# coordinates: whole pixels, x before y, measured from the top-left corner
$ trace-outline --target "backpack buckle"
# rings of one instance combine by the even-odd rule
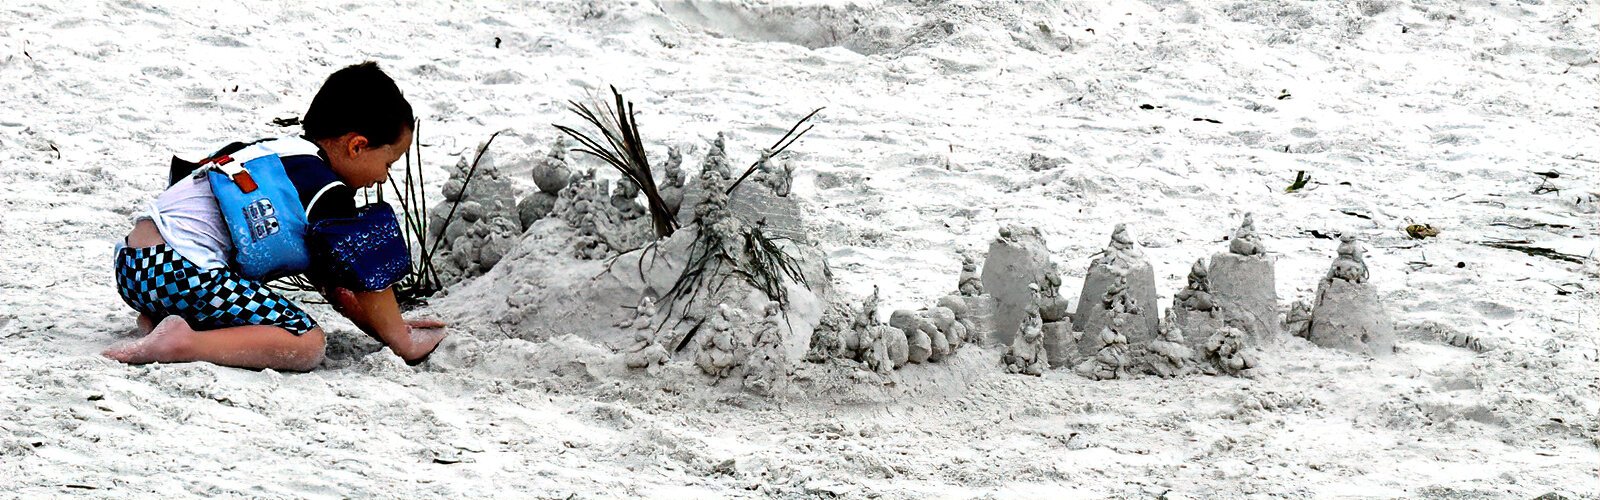
[[[239,187],[242,193],[250,193],[258,189],[258,185],[244,168],[240,165],[235,163],[231,157],[227,156],[223,156],[209,161],[214,165],[214,168],[226,175]]]

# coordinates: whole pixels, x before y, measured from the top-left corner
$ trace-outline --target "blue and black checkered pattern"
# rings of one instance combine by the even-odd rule
[[[279,326],[298,336],[317,327],[316,323],[296,305],[265,287],[262,283],[244,278],[228,269],[203,269],[186,260],[166,244],[145,248],[118,248],[115,269],[119,294],[131,307],[157,321],[172,315],[183,317],[195,330],[209,330],[236,326],[255,325]]]

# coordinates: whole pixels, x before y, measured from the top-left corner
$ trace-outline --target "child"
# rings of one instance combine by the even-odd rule
[[[373,61],[342,68],[329,77],[312,101],[303,119],[304,136],[229,145],[199,165],[174,159],[173,184],[152,203],[117,250],[115,272],[120,296],[140,314],[138,322],[145,337],[107,350],[105,356],[128,363],[205,361],[235,367],[307,371],[321,364],[325,346],[325,333],[305,312],[263,284],[280,276],[307,272],[337,310],[409,363],[420,363],[444,339],[443,322],[403,320],[388,281],[375,291],[351,291],[344,283],[329,282],[325,270],[340,263],[304,250],[318,243],[317,223],[356,218],[355,190],[383,183],[389,167],[411,147],[413,110],[394,83]],[[241,210],[223,209],[233,197],[232,193],[279,193],[277,200],[258,200]],[[288,243],[285,250],[256,246],[266,235]],[[270,163],[278,177],[264,170],[239,171]]]

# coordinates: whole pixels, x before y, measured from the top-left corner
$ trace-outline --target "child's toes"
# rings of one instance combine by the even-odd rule
[[[101,354],[108,358],[126,363],[139,363],[139,354],[142,350],[140,347],[141,341],[130,341],[119,343],[105,350]]]

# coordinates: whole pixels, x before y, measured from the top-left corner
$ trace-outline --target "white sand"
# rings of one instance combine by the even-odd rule
[[[0,9],[0,256],[0,497],[820,497],[1385,497],[1528,498],[1547,493],[1600,497],[1600,268],[1489,248],[1474,242],[1507,238],[1592,257],[1600,243],[1600,34],[1594,2],[1380,0],[1353,2],[941,2],[749,1],[413,2],[336,5],[311,2],[9,2]],[[900,370],[896,387],[771,401],[713,389],[685,362],[654,378],[624,371],[611,349],[567,332],[509,332],[440,305],[474,350],[426,368],[410,369],[321,306],[312,311],[330,330],[329,362],[313,374],[254,372],[200,364],[124,367],[95,353],[132,333],[132,314],[112,289],[110,253],[134,211],[163,188],[168,154],[199,152],[226,140],[283,134],[269,119],[299,115],[327,73],[370,58],[394,74],[424,120],[424,157],[436,175],[496,129],[501,159],[541,156],[584,86],[615,84],[639,102],[641,129],[663,159],[668,144],[688,147],[691,166],[717,131],[729,131],[731,156],[743,164],[813,106],[828,106],[815,130],[793,149],[801,170],[794,190],[811,213],[843,294],[860,296],[881,285],[887,310],[926,305],[955,288],[960,250],[981,251],[1004,223],[1040,225],[1075,297],[1088,263],[1116,222],[1128,222],[1154,265],[1164,307],[1195,259],[1222,249],[1241,212],[1254,211],[1263,241],[1276,256],[1280,301],[1309,297],[1337,245],[1310,232],[1356,231],[1367,245],[1373,280],[1400,328],[1397,355],[1378,362],[1292,340],[1268,351],[1262,377],[1092,382],[1060,370],[1039,378],[1001,374],[998,349],[967,349],[954,359]],[[1065,167],[1034,173],[1023,162],[1031,152],[1065,159]],[[1412,242],[1399,229],[1410,221],[1433,224],[1440,237]],[[1281,192],[1299,169],[1319,183],[1297,195]],[[1474,339],[1484,352],[1449,345],[1450,336]],[[1560,172],[1542,195],[1536,170]]]

